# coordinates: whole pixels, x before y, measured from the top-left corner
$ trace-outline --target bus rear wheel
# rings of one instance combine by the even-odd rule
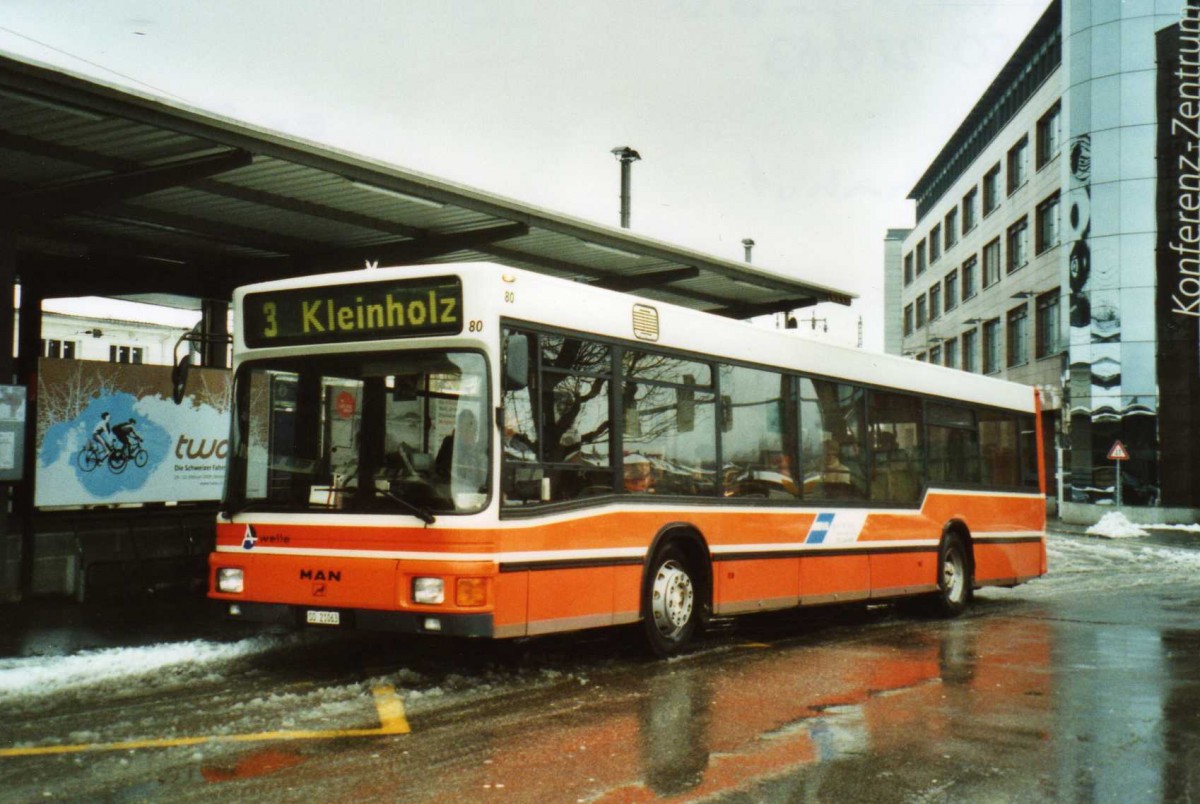
[[[643,628],[648,647],[655,656],[665,658],[677,653],[689,643],[696,629],[698,616],[695,574],[682,550],[674,545],[668,545],[655,555],[644,585],[642,610]]]
[[[970,559],[963,539],[957,535],[949,535],[944,540],[939,550],[938,567],[938,590],[933,599],[933,609],[935,614],[945,617],[954,617],[967,610],[972,598],[972,583]]]

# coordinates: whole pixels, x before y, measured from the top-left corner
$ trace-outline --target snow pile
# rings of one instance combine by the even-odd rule
[[[263,637],[257,637],[230,644],[218,644],[201,640],[144,647],[95,650],[64,657],[43,657],[0,659],[0,701],[47,695],[84,687],[103,685],[119,681],[121,687],[140,678],[145,679],[145,686],[161,687],[172,679],[184,682],[207,676],[215,670],[236,660],[261,653],[278,646],[279,640]]]
[[[1105,538],[1124,538],[1143,537],[1149,534],[1134,524],[1119,511],[1106,512],[1097,524],[1090,527],[1086,530],[1087,535],[1099,536]]]

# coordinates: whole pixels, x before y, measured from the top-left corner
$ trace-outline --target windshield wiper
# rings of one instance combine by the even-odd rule
[[[428,510],[405,500],[393,494],[390,490],[375,488],[376,494],[384,497],[397,504],[414,515],[427,525],[434,524],[436,520],[435,516]]]

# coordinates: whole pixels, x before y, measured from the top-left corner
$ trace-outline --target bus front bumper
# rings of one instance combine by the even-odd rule
[[[277,625],[293,628],[322,628],[465,637],[494,637],[492,614],[453,614],[336,608],[320,608],[283,604],[220,600],[214,602],[221,614],[229,620]]]

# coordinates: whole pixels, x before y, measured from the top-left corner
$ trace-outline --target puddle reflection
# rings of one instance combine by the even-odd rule
[[[452,786],[441,788],[440,795],[464,795],[501,784],[506,793],[525,799],[637,801],[666,797],[701,798],[730,790],[755,791],[756,798],[772,785],[786,784],[788,789],[767,795],[788,798],[814,783],[823,795],[862,796],[861,773],[885,780],[890,766],[902,769],[923,758],[940,760],[947,751],[962,752],[975,736],[1005,740],[1011,755],[1005,762],[1022,763],[1021,753],[1044,751],[1051,697],[1051,629],[1041,621],[962,621],[940,625],[902,644],[866,639],[849,644],[743,650],[744,654],[649,666],[635,690],[607,691],[597,704],[517,739],[494,734],[487,763],[477,773],[454,773]]]
[[[489,788],[523,800],[647,801],[661,799],[694,800],[733,794],[755,800],[903,800],[962,797],[1007,800],[1180,800],[1200,791],[1200,673],[1195,630],[1160,631],[1139,621],[1112,626],[1055,610],[1026,607],[1013,617],[996,614],[952,621],[867,629],[841,642],[741,648],[665,664],[649,664],[596,681],[589,693],[553,700],[536,729],[478,732],[468,760],[444,762],[436,783],[425,777],[419,788],[435,798],[471,799]],[[401,786],[414,767],[406,762],[390,766],[384,777]],[[363,779],[362,794],[380,789]]]

